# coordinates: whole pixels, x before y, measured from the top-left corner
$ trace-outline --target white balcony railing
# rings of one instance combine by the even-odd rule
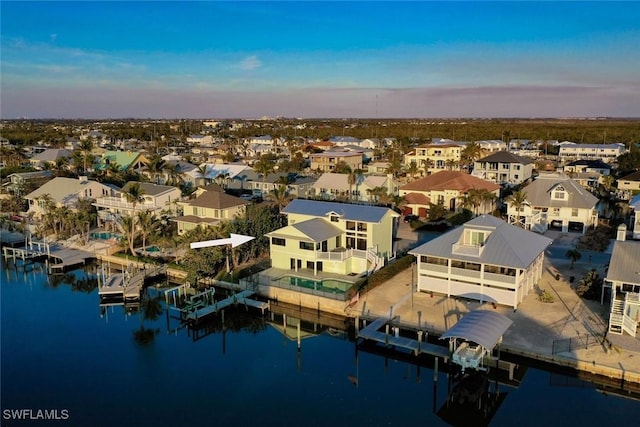
[[[480,279],[480,271],[463,269],[461,268],[451,267],[451,273],[453,277],[453,275],[469,277]]]
[[[485,281],[492,281],[510,284],[515,284],[515,279],[517,279],[513,276],[504,275],[493,273],[486,272],[485,271],[484,276]]]
[[[133,204],[126,201],[121,198],[115,197],[103,197],[98,199],[93,203],[96,207],[107,208],[115,208],[129,210],[133,210]],[[136,203],[136,210],[157,210],[162,208],[157,206],[153,203]]]
[[[453,244],[452,252],[455,254],[462,255],[473,256],[477,257],[481,255],[484,246],[476,245]]]

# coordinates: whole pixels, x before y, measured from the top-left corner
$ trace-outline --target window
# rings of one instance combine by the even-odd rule
[[[514,170],[520,170],[520,166],[521,165],[518,164],[514,165]]]
[[[507,170],[509,169],[509,164],[507,163],[503,163],[502,165],[502,169]]]
[[[282,246],[286,246],[286,240],[282,238],[272,237],[272,245]]]
[[[349,230],[355,230],[356,224],[354,221],[347,221],[346,224],[346,229]]]
[[[314,250],[315,245],[311,242],[306,242],[300,241],[299,244],[299,248],[305,250]]]
[[[572,217],[577,217],[578,215],[578,208],[573,208],[572,211]]]
[[[331,215],[330,217],[330,221],[333,222],[339,222],[339,217],[336,215]]]

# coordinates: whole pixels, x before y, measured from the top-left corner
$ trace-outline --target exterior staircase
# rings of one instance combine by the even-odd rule
[[[615,299],[612,303],[610,315],[608,332],[611,333],[621,335],[623,332],[624,314],[624,310],[625,304],[624,300]]]
[[[384,266],[384,258],[377,255],[377,247],[367,248],[366,254],[367,260],[371,263],[371,267],[368,274],[371,274],[380,269]]]
[[[637,304],[640,305],[640,296],[636,293],[632,293],[626,292],[624,300],[616,298],[612,303],[608,329],[609,333],[618,334],[626,333],[635,338],[637,331],[637,322],[633,317],[629,316],[633,305]]]

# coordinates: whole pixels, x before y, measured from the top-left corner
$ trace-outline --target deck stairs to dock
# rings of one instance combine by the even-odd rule
[[[384,258],[377,255],[377,247],[374,247],[367,249],[366,254],[367,259],[371,264],[370,274],[375,272],[384,267]]]
[[[166,266],[162,265],[147,269],[135,270],[131,265],[126,271],[114,273],[107,272],[104,266],[98,274],[98,293],[101,298],[121,298],[126,301],[128,301],[140,299],[141,293],[147,279],[155,277],[162,274],[166,274]]]
[[[406,337],[399,336],[389,332],[390,323],[394,320],[387,317],[380,317],[375,320],[357,332],[357,337],[362,339],[384,344],[386,346],[407,349],[411,351],[416,355],[423,354],[427,354],[438,357],[443,357],[446,361],[450,356],[448,348],[425,342],[422,339],[423,335],[422,331],[418,331],[418,339],[413,339]],[[384,326],[385,332],[378,330]]]
[[[631,336],[635,337],[637,332],[637,322],[630,314],[632,306],[640,306],[640,294],[636,293],[628,292],[625,295],[624,299],[616,298],[612,301],[610,314],[608,331],[609,333],[621,335],[625,332]]]

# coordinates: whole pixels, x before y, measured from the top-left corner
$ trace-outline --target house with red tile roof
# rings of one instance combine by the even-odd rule
[[[452,212],[460,209],[464,197],[473,189],[494,194],[496,198],[499,196],[500,186],[496,184],[468,174],[461,171],[442,171],[409,183],[399,188],[399,195],[405,197],[407,204],[404,214],[414,214],[420,217],[426,217],[430,202],[434,204],[441,203]],[[490,213],[494,208],[494,203],[488,202],[479,205],[476,209],[476,214]]]

